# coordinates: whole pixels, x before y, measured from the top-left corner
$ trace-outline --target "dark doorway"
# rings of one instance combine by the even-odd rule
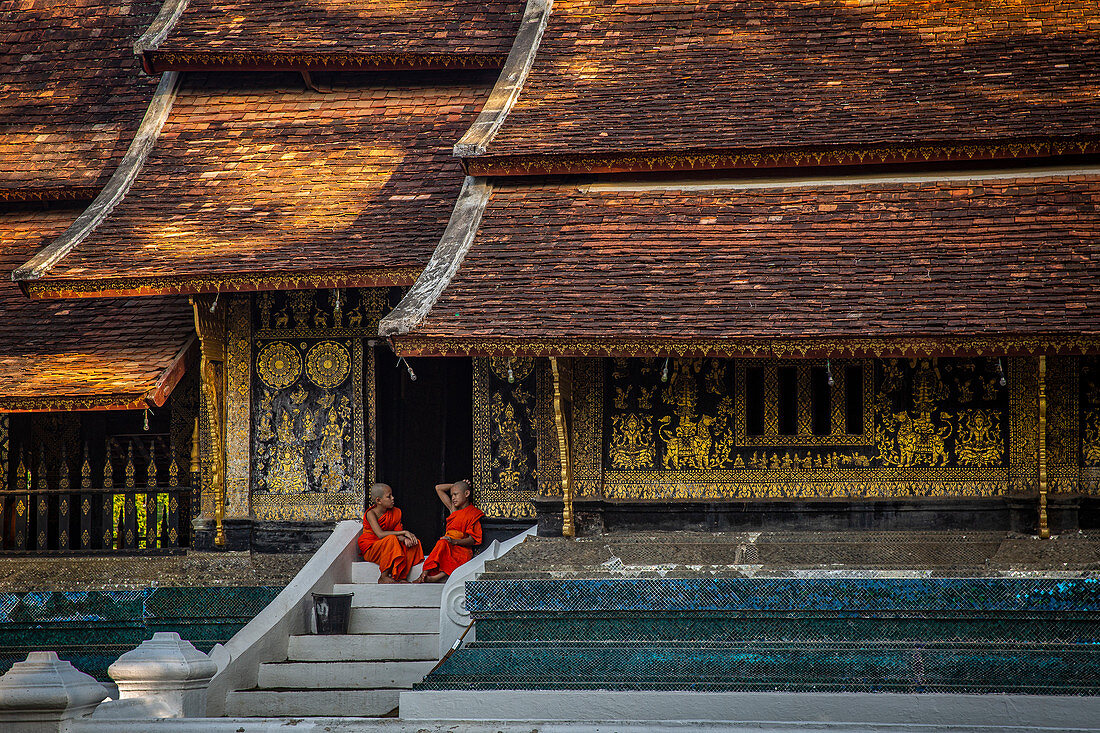
[[[446,512],[434,489],[436,484],[472,477],[472,361],[467,358],[411,358],[409,362],[418,379],[412,381],[404,364],[397,366],[397,359],[388,348],[380,344],[377,348],[377,456],[378,480],[393,487],[397,506],[402,508],[404,527],[419,537],[427,553],[442,534]]]

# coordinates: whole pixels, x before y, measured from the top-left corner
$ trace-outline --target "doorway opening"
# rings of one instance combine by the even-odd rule
[[[426,553],[443,533],[446,511],[434,490],[435,484],[472,478],[473,425],[472,418],[472,362],[469,358],[423,357],[408,360],[417,377],[413,382],[404,364],[397,366],[397,357],[380,343],[376,348],[377,480],[389,484],[393,489],[397,506],[402,510],[404,528],[419,537]]]

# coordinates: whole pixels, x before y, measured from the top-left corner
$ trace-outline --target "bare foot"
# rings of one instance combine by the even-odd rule
[[[380,584],[392,584],[400,582],[392,577],[388,572],[383,572],[380,576],[378,582]]]
[[[444,582],[449,576],[445,573],[437,573],[426,576],[425,582],[436,583]]]

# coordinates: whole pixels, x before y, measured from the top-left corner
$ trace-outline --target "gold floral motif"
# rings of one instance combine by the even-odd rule
[[[611,465],[616,468],[625,469],[654,468],[655,460],[655,446],[653,434],[653,415],[626,414],[611,416],[612,426],[610,449]]]
[[[1100,466],[1100,409],[1093,409],[1085,412],[1082,416],[1084,440],[1083,438],[1082,455],[1084,465],[1089,467]]]
[[[510,383],[519,383],[526,379],[534,368],[534,359],[530,357],[497,357],[489,360],[490,367],[495,375],[502,381]]]
[[[1004,460],[1004,447],[1000,427],[1000,419],[998,413],[992,410],[974,409],[959,412],[959,425],[956,434],[956,454],[958,462],[963,465],[984,466],[1000,465]]]
[[[291,344],[280,341],[276,341],[267,344],[260,351],[257,357],[257,373],[262,382],[270,388],[278,390],[288,387],[300,377],[302,365],[301,358],[297,349]]]
[[[349,374],[351,360],[346,348],[332,341],[325,341],[312,346],[306,356],[306,373],[308,378],[319,387],[326,389],[332,389],[342,384]]]
[[[493,395],[490,407],[490,414],[492,429],[492,436],[498,447],[492,463],[497,475],[500,488],[506,491],[518,491],[529,472],[529,457],[524,449],[521,437],[522,425],[517,418],[514,405],[510,403],[505,403],[501,395],[497,393]]]

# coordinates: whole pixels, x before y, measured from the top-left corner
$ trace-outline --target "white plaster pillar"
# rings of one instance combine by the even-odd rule
[[[92,677],[77,670],[70,662],[59,659],[55,651],[30,652],[26,661],[15,663],[11,669],[0,678],[0,729],[7,733],[61,733],[70,730],[70,723],[75,719],[90,713],[108,696],[107,690]]]
[[[205,654],[199,651],[189,642],[180,638],[177,632],[159,632],[135,649],[124,654],[108,668],[108,673],[119,687],[120,701],[139,697],[145,705],[160,707],[163,717],[205,717],[208,685],[218,666]]]

